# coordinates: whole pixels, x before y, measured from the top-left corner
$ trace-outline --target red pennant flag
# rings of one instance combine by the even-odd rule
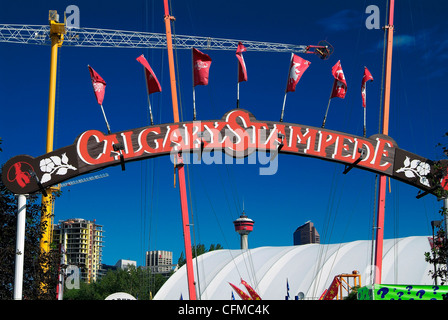
[[[340,285],[341,284],[339,279],[336,277],[335,277],[332,283],[327,292],[323,298],[323,300],[333,300],[336,296],[338,292],[338,289]]]
[[[149,94],[162,91],[161,86],[158,80],[149,64],[143,54],[136,59],[136,60],[144,66],[145,70],[145,75],[148,93]]]
[[[94,69],[89,66],[88,66],[91,78],[94,91],[97,101],[98,105],[102,105],[104,97],[105,91],[106,83],[103,79]]]
[[[254,300],[262,300],[261,298],[255,291],[247,282],[242,279],[241,278],[241,283],[245,286],[249,293],[253,301]]]
[[[366,82],[368,81],[372,81],[374,80],[370,72],[367,68],[368,67],[364,67],[364,74],[362,80],[361,91],[363,106],[365,109],[366,105]]]
[[[194,48],[193,49],[193,70],[194,82],[194,86],[199,85],[208,85],[209,77],[209,71],[211,64],[212,60],[209,56]]]
[[[247,72],[245,62],[242,53],[246,51],[246,49],[242,43],[240,42],[239,41],[236,53],[236,56],[239,62],[238,66],[238,82],[248,81],[247,80]]]
[[[287,85],[286,92],[294,92],[295,88],[301,77],[304,72],[306,71],[310,64],[310,62],[294,54],[292,56],[289,72],[289,75]]]
[[[249,296],[243,291],[231,283],[229,283],[232,287],[237,293],[241,298],[243,300],[252,300],[250,296]]]
[[[339,60],[333,67],[332,69],[332,73],[334,77],[335,78],[331,95],[330,99],[334,97],[345,98],[345,96],[347,89],[346,79],[345,79],[343,71]]]

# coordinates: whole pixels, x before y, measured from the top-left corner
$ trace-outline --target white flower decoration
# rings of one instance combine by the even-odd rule
[[[68,163],[69,160],[65,152],[61,157],[57,156],[52,156],[49,158],[42,159],[39,164],[42,172],[44,172],[41,179],[41,183],[44,183],[50,181],[54,172],[57,175],[66,175],[69,169],[73,170],[77,170],[76,168]]]
[[[407,158],[404,161],[404,167],[400,168],[395,172],[398,173],[403,172],[406,177],[409,178],[413,178],[417,177],[420,179],[420,183],[426,186],[430,187],[430,185],[429,181],[426,176],[426,175],[430,173],[430,165],[417,159],[411,161],[409,157],[405,157]]]

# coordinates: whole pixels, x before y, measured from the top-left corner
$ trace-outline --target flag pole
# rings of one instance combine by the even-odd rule
[[[193,47],[192,50],[192,71],[193,85],[192,89],[193,103],[193,120],[196,120],[196,113],[195,96],[195,91],[194,74],[194,58]]]
[[[237,108],[239,108],[239,80],[238,78],[237,87]]]
[[[108,132],[108,134],[111,134],[111,132],[109,124],[107,120],[106,115],[104,111],[103,105],[101,103],[100,107],[101,105],[101,109],[103,114],[104,120],[105,120]]]
[[[330,103],[332,98],[332,94],[336,81],[334,81],[333,84],[330,96],[327,107],[326,111],[322,125],[322,128],[326,127],[325,126],[326,121],[328,112],[329,110]]]
[[[283,104],[281,115],[280,120],[280,122],[283,122],[284,112],[285,105],[287,94],[286,90],[285,92]]]
[[[193,120],[196,120],[196,113],[195,98],[195,87],[193,84],[193,91],[192,89],[193,93]]]
[[[365,138],[366,136],[366,107],[364,107],[364,123],[363,132]]]
[[[25,243],[26,221],[26,207],[27,195],[18,195],[17,225],[16,241],[15,264],[15,272],[13,292],[13,296],[14,300],[22,300],[23,284],[24,257]]]
[[[124,157],[122,151],[122,145],[120,148],[120,145],[115,145],[113,142],[112,144],[114,151],[118,151],[119,153],[121,165],[122,171],[125,171]],[[106,123],[107,129],[109,135],[111,134],[111,130],[105,114],[104,109],[102,104],[100,104],[104,119]]]
[[[237,64],[237,103],[236,107],[239,108],[239,64]]]
[[[150,117],[150,122],[152,126],[154,124],[152,111],[150,99],[149,94],[147,96],[149,109]]]

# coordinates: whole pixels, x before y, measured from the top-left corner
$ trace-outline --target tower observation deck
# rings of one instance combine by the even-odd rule
[[[240,234],[240,241],[241,249],[248,249],[248,237],[249,233],[253,231],[253,228],[254,222],[252,219],[248,218],[244,211],[243,211],[242,215],[237,219],[233,222],[235,227],[235,231]]]

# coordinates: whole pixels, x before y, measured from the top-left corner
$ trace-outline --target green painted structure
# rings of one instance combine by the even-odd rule
[[[380,284],[376,284],[363,287],[358,290],[358,300],[448,300],[448,286],[424,285],[402,285]]]

